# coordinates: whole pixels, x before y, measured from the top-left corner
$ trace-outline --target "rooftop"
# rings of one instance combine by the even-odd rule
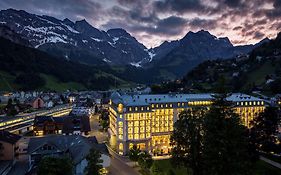
[[[4,130],[0,130],[0,141],[6,142],[11,144],[15,144],[21,137],[21,136],[14,134],[13,134],[9,132]]]
[[[111,97],[112,101],[116,104],[121,103],[127,106],[143,106],[148,105],[152,103],[174,103],[181,102],[200,101],[204,101],[211,100],[215,97],[213,97],[214,93],[196,94],[158,94],[138,95],[121,95],[115,92],[116,93],[113,93]],[[252,101],[262,101],[261,99],[246,94],[238,93],[234,93],[227,97],[227,100],[235,102]]]

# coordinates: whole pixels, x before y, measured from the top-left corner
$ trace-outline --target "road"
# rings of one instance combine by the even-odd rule
[[[109,149],[109,151],[112,157],[111,158],[111,164],[109,168],[109,174],[112,175],[140,175],[140,173],[135,169],[127,165],[126,160]]]
[[[121,156],[120,156],[110,149],[108,149],[111,156],[111,164],[109,168],[109,175],[141,175],[135,169],[127,165],[128,160],[125,158]],[[99,143],[103,143],[103,142],[107,141],[108,136],[106,132],[100,132],[99,130],[100,128],[98,120],[98,115],[93,115],[90,119],[91,130],[93,130],[88,134],[91,136],[96,136],[97,139]]]

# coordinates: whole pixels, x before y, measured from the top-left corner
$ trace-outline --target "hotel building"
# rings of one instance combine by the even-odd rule
[[[171,149],[170,142],[170,136],[173,130],[173,124],[177,121],[179,113],[184,110],[197,106],[210,106],[213,98],[212,94],[172,94],[150,95],[121,95],[117,93],[113,93],[111,97],[109,110],[110,116],[110,124],[109,128],[110,142],[111,146],[121,155],[126,155],[131,147],[135,144],[141,149],[146,150],[156,155],[170,154],[169,153]],[[227,100],[233,103],[233,109],[241,118],[243,124],[249,127],[251,121],[258,113],[263,111],[265,107],[264,100],[244,94],[237,93],[227,97]]]

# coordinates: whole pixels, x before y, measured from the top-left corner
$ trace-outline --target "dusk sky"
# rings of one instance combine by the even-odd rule
[[[219,37],[228,37],[235,45],[255,43],[266,37],[274,38],[281,29],[281,0],[0,0],[0,9],[12,8],[24,10],[28,12],[43,15],[49,15],[61,19],[68,18],[73,21],[85,19],[95,27],[102,30],[106,30],[112,28],[123,28],[148,47],[154,47],[166,40],[174,40],[182,38],[188,31],[197,31],[203,29]]]

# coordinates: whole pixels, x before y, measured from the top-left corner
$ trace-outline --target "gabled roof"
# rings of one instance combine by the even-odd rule
[[[46,144],[53,145],[61,151],[70,153],[71,157],[75,165],[76,164],[80,162],[87,156],[89,152],[92,147],[102,152],[103,153],[108,154],[108,151],[106,146],[101,144],[92,144],[92,143],[88,141],[88,139],[82,136],[72,135],[47,135],[49,136],[31,138],[28,147],[28,153],[30,154],[34,152],[45,145]]]
[[[14,134],[4,130],[0,130],[0,141],[6,142],[12,144],[14,144],[18,142],[18,141],[21,137],[21,136]]]

